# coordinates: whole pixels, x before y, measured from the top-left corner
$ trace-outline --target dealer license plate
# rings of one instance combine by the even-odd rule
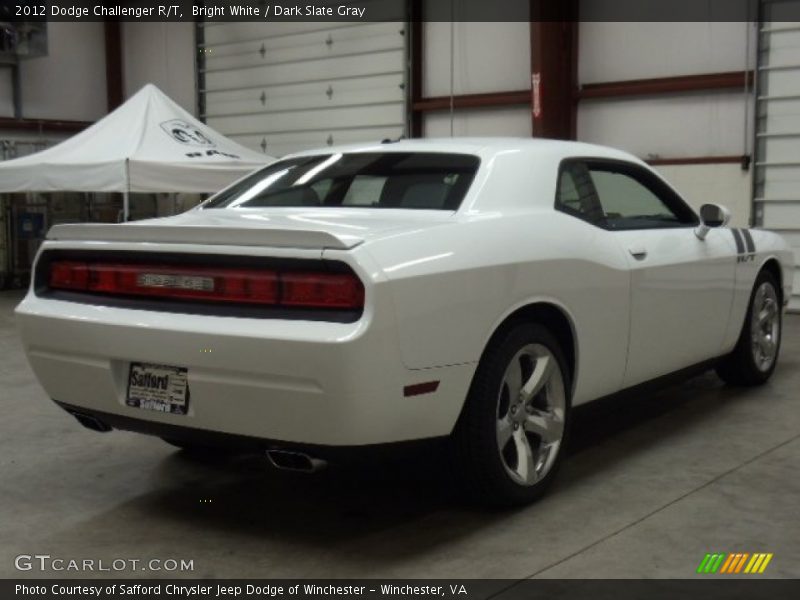
[[[183,415],[187,414],[189,401],[189,394],[186,368],[145,363],[131,363],[129,372],[126,402],[127,406],[173,414]]]

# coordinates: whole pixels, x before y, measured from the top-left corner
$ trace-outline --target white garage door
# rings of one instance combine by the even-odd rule
[[[795,250],[794,290],[789,310],[800,311],[800,199],[800,22],[781,21],[784,10],[800,10],[800,0],[779,3],[763,2],[764,21],[761,25],[758,67],[757,134],[755,184],[756,224],[782,234]]]
[[[406,132],[406,25],[402,22],[376,23],[243,23],[209,23],[198,27],[198,51],[201,58],[199,87],[201,115],[211,127],[247,146],[274,156],[325,145],[397,138]]]

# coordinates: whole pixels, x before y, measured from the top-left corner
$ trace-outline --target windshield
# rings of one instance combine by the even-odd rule
[[[203,204],[202,208],[321,207],[347,207],[456,210],[466,194],[478,168],[479,160],[477,156],[460,154],[387,152],[372,153],[333,154],[305,156],[276,162],[224,190]]]

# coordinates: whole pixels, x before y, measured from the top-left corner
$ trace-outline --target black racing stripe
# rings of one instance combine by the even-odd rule
[[[742,229],[741,233],[744,237],[745,242],[747,246],[747,253],[755,253],[755,246],[754,241],[750,232],[749,229]]]
[[[745,249],[741,234],[738,229],[734,228],[731,230],[734,237],[737,249],[737,254],[743,254]]]

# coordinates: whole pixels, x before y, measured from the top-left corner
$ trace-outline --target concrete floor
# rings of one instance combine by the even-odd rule
[[[787,316],[782,357],[771,383],[757,390],[726,389],[712,373],[654,394],[606,404],[576,415],[573,449],[551,494],[533,506],[510,512],[483,511],[458,500],[439,480],[435,466],[420,471],[407,461],[382,468],[331,469],[314,477],[275,472],[253,457],[198,461],[154,438],[121,432],[98,434],[84,429],[49,401],[35,381],[21,351],[11,312],[21,294],[2,292],[0,302],[0,577],[26,576],[14,570],[13,559],[18,554],[46,554],[67,558],[193,558],[193,577],[345,577],[586,578],[691,577],[706,552],[774,552],[765,577],[800,577],[800,316]]]

